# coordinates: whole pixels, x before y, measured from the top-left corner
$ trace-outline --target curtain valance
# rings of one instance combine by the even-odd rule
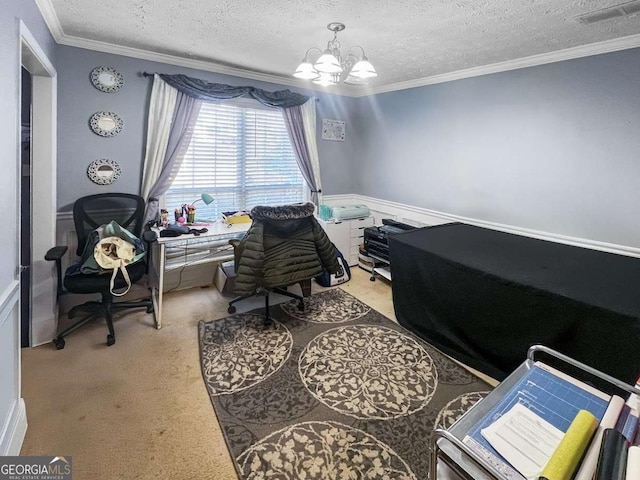
[[[180,74],[173,75],[163,74],[158,74],[166,83],[188,96],[201,100],[208,101],[220,101],[229,100],[237,97],[246,96],[254,99],[266,106],[277,108],[287,108],[301,105],[310,100],[308,96],[285,90],[270,92],[257,88],[249,86],[244,86],[236,87],[224,84],[214,83]]]

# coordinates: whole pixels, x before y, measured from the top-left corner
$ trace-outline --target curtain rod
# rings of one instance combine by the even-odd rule
[[[152,77],[158,72],[151,72],[143,71],[142,74],[143,77]],[[314,97],[313,97],[318,104],[320,102],[320,98],[315,96]]]

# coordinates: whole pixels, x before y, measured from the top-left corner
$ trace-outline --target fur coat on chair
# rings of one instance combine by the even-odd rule
[[[235,247],[236,270],[235,293],[239,295],[251,295],[260,288],[285,287],[318,276],[324,269],[335,274],[339,269],[334,246],[313,215],[314,207],[311,203],[273,207],[265,206],[256,206],[251,210],[252,224],[240,244]]]

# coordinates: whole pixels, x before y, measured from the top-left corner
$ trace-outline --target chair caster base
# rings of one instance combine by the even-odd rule
[[[115,344],[115,337],[112,335],[108,335],[107,338],[107,346],[111,346],[111,345]]]
[[[53,342],[54,343],[57,350],[59,350],[64,349],[65,345],[65,341],[64,338],[60,337],[56,338],[55,338]]]
[[[228,307],[227,312],[230,314],[234,314],[236,311],[236,307],[231,305],[231,306]]]
[[[369,280],[372,282],[376,281],[375,280],[375,277],[371,276]]]
[[[153,305],[151,305],[146,308],[146,313],[153,313],[154,311],[154,309]]]

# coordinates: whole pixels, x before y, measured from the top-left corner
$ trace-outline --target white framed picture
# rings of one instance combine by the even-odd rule
[[[326,140],[339,141],[345,141],[345,122],[343,121],[328,119],[323,119],[322,124],[322,139]]]

